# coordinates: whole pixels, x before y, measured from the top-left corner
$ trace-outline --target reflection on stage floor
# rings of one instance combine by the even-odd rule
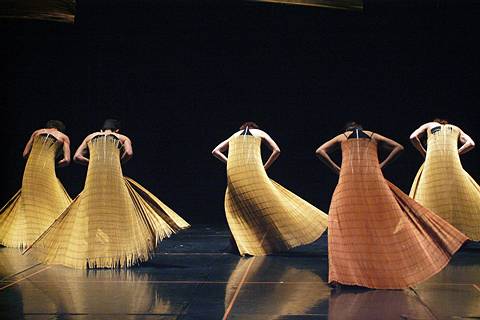
[[[326,234],[314,244],[295,249],[290,252],[273,256],[241,258],[230,252],[228,230],[222,226],[196,226],[161,243],[153,260],[136,267],[124,270],[75,270],[63,267],[38,264],[30,255],[22,255],[18,249],[0,248],[0,319],[255,319],[447,319],[480,317],[480,245],[474,244],[463,248],[443,271],[422,284],[408,290],[374,290],[350,287],[332,288],[327,285],[328,268]]]

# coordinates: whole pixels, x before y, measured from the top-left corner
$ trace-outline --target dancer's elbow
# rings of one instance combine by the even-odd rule
[[[326,153],[326,151],[324,149],[320,148],[318,148],[315,152],[315,154],[318,158],[325,157]]]
[[[79,154],[75,154],[73,158],[73,161],[76,163],[83,164],[85,162],[85,158],[81,155]]]

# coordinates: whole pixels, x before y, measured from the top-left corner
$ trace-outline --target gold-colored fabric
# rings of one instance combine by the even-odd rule
[[[0,3],[0,19],[10,18],[11,19],[27,19],[42,20],[72,23],[74,22],[76,8],[76,4],[75,0],[2,0]]]
[[[342,163],[339,181],[332,198],[329,214],[328,246],[329,250],[329,282],[383,289],[396,289],[405,288],[425,280],[441,270],[449,261],[452,256],[468,238],[462,233],[431,211],[416,202],[384,178],[379,165],[376,142],[367,138],[349,139],[342,142]]]
[[[463,169],[458,152],[458,142],[460,131],[457,127],[450,125],[442,125],[439,131],[434,132],[428,131],[427,150],[425,161],[417,173],[410,192],[411,197],[449,222],[473,240],[480,241],[480,187],[468,173]]]
[[[327,225],[327,215],[307,202],[268,178],[263,166],[260,152],[261,138],[247,135],[243,135],[230,139],[227,168],[228,184],[225,197],[225,208],[227,221],[241,255],[247,254],[257,256],[285,250],[301,245],[310,243],[318,239],[325,230]]]
[[[119,142],[112,134],[92,139],[88,144],[90,155],[87,176],[84,189],[81,193],[56,221],[39,239],[32,247],[34,253],[40,261],[49,264],[60,264],[74,268],[104,268],[127,267],[149,259],[159,241],[177,231],[188,227],[189,224],[139,184],[128,178],[123,177],[120,163]]]
[[[57,178],[55,172],[55,159],[57,151],[62,145],[53,136],[38,135],[34,139],[24,172],[21,190],[17,192],[14,196],[0,211],[0,244],[9,247],[25,248],[34,242],[53,222],[71,202],[71,199],[60,182]]]

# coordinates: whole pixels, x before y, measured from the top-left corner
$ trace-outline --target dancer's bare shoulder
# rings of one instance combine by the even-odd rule
[[[127,143],[131,143],[131,141],[129,137],[125,135],[117,133],[113,133],[120,141],[123,145],[124,144],[127,142]]]
[[[255,136],[259,137],[263,139],[267,139],[270,138],[269,134],[264,131],[260,129],[249,129],[249,130],[253,136]]]
[[[64,143],[68,143],[70,142],[69,137],[65,134],[57,130],[49,128],[41,128],[43,129],[39,129],[33,132],[32,137],[35,137],[39,135],[50,135],[54,137],[57,141]]]

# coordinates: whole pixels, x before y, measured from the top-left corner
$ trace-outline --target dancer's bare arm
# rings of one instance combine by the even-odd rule
[[[24,158],[28,158],[28,156],[31,150],[33,143],[34,138],[37,134],[40,131],[38,130],[37,130],[33,132],[24,148],[23,155]]]
[[[326,142],[316,149],[315,153],[317,157],[329,167],[334,173],[339,174],[340,172],[340,166],[335,163],[331,158],[329,154],[333,152],[338,149],[342,140],[342,135],[339,135]]]
[[[413,132],[410,136],[410,140],[412,144],[420,153],[424,158],[426,155],[426,150],[420,140],[420,137],[424,135],[429,128],[433,126],[431,122],[422,125]]]
[[[92,133],[85,138],[81,144],[77,149],[74,155],[74,156],[73,160],[77,163],[84,165],[88,165],[89,161],[89,159],[85,157],[86,150],[87,148],[87,144],[91,139],[97,135],[99,134],[97,133]]]
[[[123,164],[124,163],[131,159],[133,156],[133,149],[131,140],[126,136],[124,135],[118,134],[120,141],[123,145],[123,152],[121,156],[121,160]]]
[[[475,143],[472,138],[465,133],[461,130],[460,129],[460,134],[459,139],[460,143],[462,143],[461,147],[458,150],[459,155],[462,155],[468,152],[474,148],[475,147]]]
[[[387,156],[380,164],[380,168],[384,167],[395,159],[404,149],[402,145],[395,141],[391,139],[385,137],[379,134],[375,133],[372,137],[373,138],[379,143],[379,146],[385,149],[390,150],[390,152]]]
[[[267,160],[264,165],[264,169],[267,170],[276,160],[279,156],[281,152],[279,147],[273,139],[265,132],[261,130],[257,129],[251,129],[252,134],[253,134],[262,138],[262,140],[272,152]]]
[[[228,150],[229,142],[230,138],[228,139],[223,141],[217,146],[212,150],[212,155],[217,158],[224,163],[227,163],[228,159],[225,155],[224,152]]]
[[[63,142],[63,158],[58,161],[57,165],[60,167],[64,167],[69,165],[71,160],[70,145],[70,141],[68,136],[63,134],[62,133],[61,140],[62,144]]]

